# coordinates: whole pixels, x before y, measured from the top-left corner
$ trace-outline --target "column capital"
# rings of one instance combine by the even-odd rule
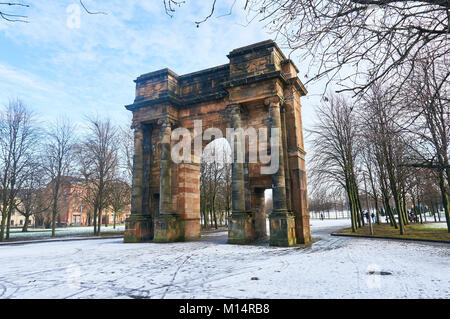
[[[176,125],[178,121],[173,118],[169,116],[166,116],[166,117],[158,119],[156,123],[162,127],[168,127],[168,126],[172,127]]]
[[[264,104],[267,106],[274,107],[278,107],[283,103],[283,99],[279,96],[278,95],[270,97],[269,97],[264,100]]]
[[[141,122],[137,122],[139,123],[133,123],[130,128],[135,131],[143,130],[144,126]]]
[[[228,103],[226,110],[231,114],[236,113],[240,113],[242,112],[242,108],[241,104],[235,103],[230,103],[229,105]]]

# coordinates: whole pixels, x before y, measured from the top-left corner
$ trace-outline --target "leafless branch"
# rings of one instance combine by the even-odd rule
[[[5,12],[0,9],[0,16],[3,19],[9,22],[19,22],[28,23],[27,18],[28,20],[28,17],[24,15],[14,14]],[[3,6],[14,7],[24,7],[28,8],[31,7],[27,4],[16,2],[0,2],[0,8]]]
[[[82,0],[79,0],[80,3],[83,8],[88,14],[95,15],[101,14],[102,15],[107,15],[107,13],[103,12],[100,11],[96,12],[89,11],[85,5]]]

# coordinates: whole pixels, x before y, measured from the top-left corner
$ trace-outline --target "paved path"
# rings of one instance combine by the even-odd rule
[[[123,244],[121,239],[92,240],[33,244],[29,245],[0,247],[0,298],[450,298],[450,246],[446,245],[336,237],[328,235],[333,231],[347,225],[347,221],[318,221],[312,220],[313,236],[321,239],[308,248],[276,248],[265,245],[241,246],[226,244],[226,232],[212,233],[197,242],[166,244]]]

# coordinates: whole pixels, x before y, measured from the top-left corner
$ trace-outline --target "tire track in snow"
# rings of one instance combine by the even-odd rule
[[[184,260],[178,267],[173,275],[172,279],[167,288],[163,294],[164,295],[160,298],[163,299],[164,299],[171,286],[172,286],[178,273],[183,266],[191,257],[191,254],[184,259]]]

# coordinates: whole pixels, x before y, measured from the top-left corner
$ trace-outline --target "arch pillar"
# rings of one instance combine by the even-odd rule
[[[161,154],[160,163],[160,186],[159,215],[155,219],[155,227],[154,242],[165,242],[184,241],[184,223],[179,214],[173,210],[172,203],[172,170],[171,147],[171,138],[173,121],[170,117],[166,117],[158,121],[158,125],[160,125],[160,150]]]
[[[133,243],[151,241],[153,238],[154,233],[153,228],[153,218],[144,207],[148,204],[148,193],[144,187],[148,185],[149,181],[147,177],[149,169],[150,157],[149,149],[151,137],[151,131],[149,127],[142,124],[140,124],[133,127],[134,129],[134,146],[133,167],[132,186],[131,209],[131,215],[126,221],[126,227],[124,235],[124,243]]]
[[[273,203],[273,210],[269,217],[270,219],[270,246],[292,246],[296,244],[295,227],[295,218],[293,213],[288,210],[286,190],[285,168],[284,147],[284,143],[283,132],[281,123],[280,98],[278,97],[273,97],[265,100],[265,104],[269,106],[269,111],[271,130],[276,129],[279,133],[278,139],[279,167],[276,173],[272,175]]]
[[[242,154],[243,150],[242,139],[237,136],[233,136],[232,145],[233,154],[232,169],[232,213],[229,222],[228,243],[233,244],[245,244],[253,242],[255,239],[255,226],[252,212],[246,210],[245,186],[244,169],[244,163],[238,159],[243,159],[246,153]],[[227,108],[230,118],[231,129],[238,129],[242,128],[241,117],[241,106],[238,104],[229,104]]]
[[[262,240],[267,239],[266,224],[266,218],[265,195],[265,188],[252,188],[251,199],[253,210],[254,217],[255,221],[255,235],[258,240]]]

